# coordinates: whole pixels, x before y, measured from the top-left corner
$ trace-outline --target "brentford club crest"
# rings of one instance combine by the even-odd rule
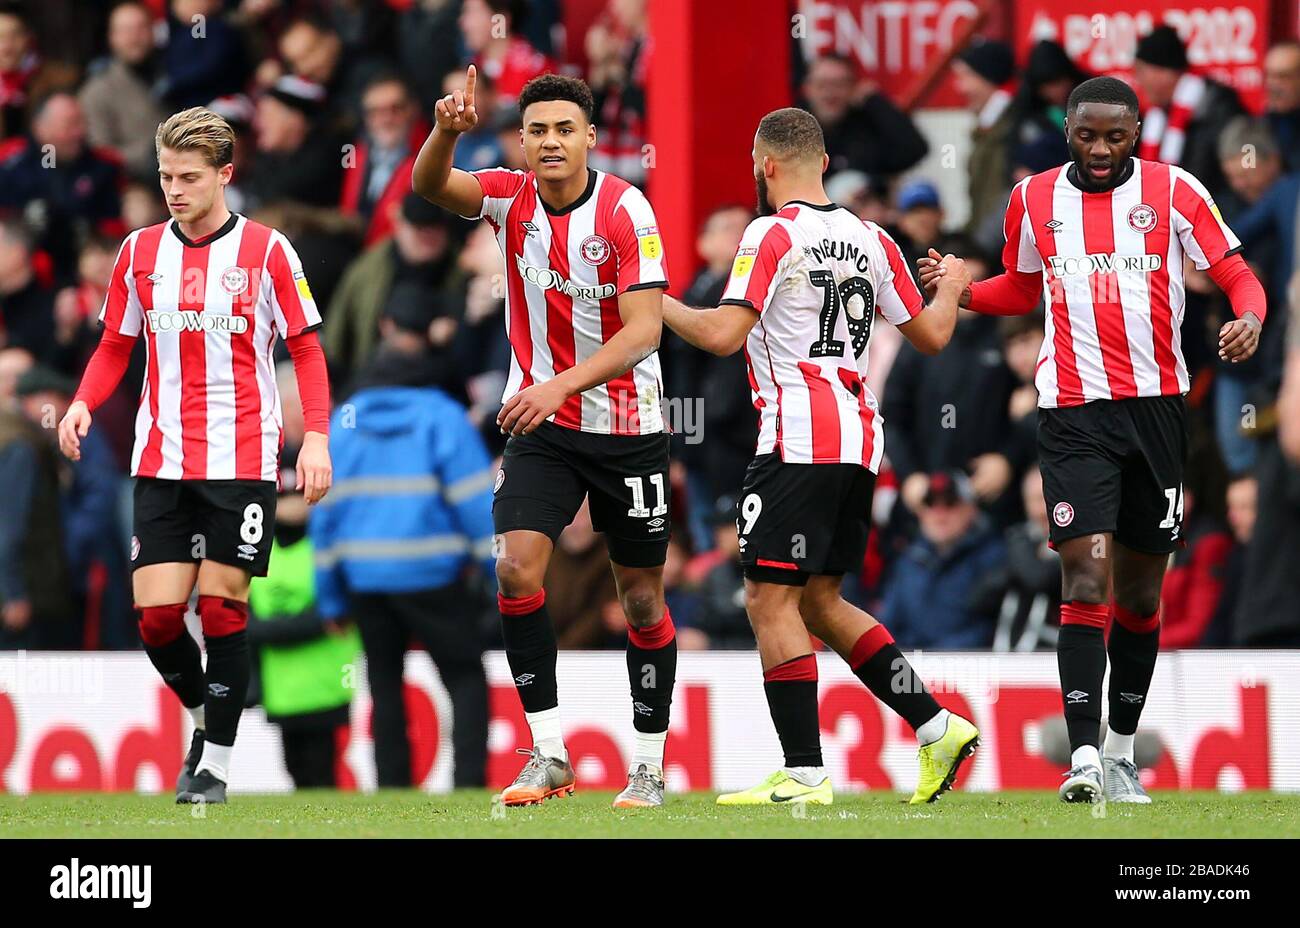
[[[1060,502],[1053,509],[1053,519],[1057,526],[1064,528],[1072,523],[1074,516],[1074,511],[1072,506],[1066,502]]]
[[[130,550],[130,558],[133,563],[138,558],[141,548],[141,544],[138,536],[133,535],[131,539]]]
[[[1144,203],[1140,203],[1129,211],[1127,219],[1131,229],[1140,233],[1146,233],[1152,231],[1157,223],[1157,215],[1154,208]]]
[[[243,267],[232,266],[221,273],[220,283],[224,291],[232,295],[238,295],[244,293],[248,287],[249,279],[247,271]]]
[[[591,266],[599,266],[606,262],[610,254],[610,246],[606,239],[598,235],[593,235],[586,238],[580,246],[580,252],[584,261]]]

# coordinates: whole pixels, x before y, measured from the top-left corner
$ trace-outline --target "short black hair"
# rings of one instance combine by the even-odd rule
[[[559,101],[572,102],[581,109],[588,123],[594,123],[594,100],[590,87],[580,78],[548,73],[534,78],[525,84],[518,98],[518,106],[521,119],[528,106],[536,102]]]
[[[760,122],[756,137],[782,157],[793,156],[801,158],[821,157],[826,152],[823,131],[819,122],[811,113],[799,108],[789,107],[769,112]]]
[[[1117,78],[1106,76],[1101,76],[1086,80],[1076,86],[1070,94],[1067,103],[1067,113],[1073,115],[1080,105],[1086,103],[1097,103],[1121,105],[1135,116],[1141,115],[1136,92],[1125,82]]]

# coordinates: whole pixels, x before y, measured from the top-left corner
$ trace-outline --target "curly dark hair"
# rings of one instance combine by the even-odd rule
[[[586,82],[578,78],[549,73],[534,78],[526,83],[518,99],[518,105],[521,118],[529,105],[539,102],[556,101],[572,102],[580,108],[589,124],[594,122],[594,101],[592,93]]]

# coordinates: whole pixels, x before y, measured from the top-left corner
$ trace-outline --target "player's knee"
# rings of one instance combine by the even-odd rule
[[[499,590],[504,597],[515,598],[534,595],[541,589],[542,580],[541,573],[536,566],[512,555],[503,555],[497,559],[495,567]]]
[[[174,641],[185,632],[184,617],[187,607],[186,603],[168,605],[136,607],[140,638],[145,645],[151,647],[162,647]]]
[[[1108,602],[1108,580],[1104,571],[1087,569],[1066,570],[1063,579],[1063,600],[1099,604]]]
[[[1154,590],[1132,586],[1126,588],[1117,586],[1115,590],[1115,603],[1130,613],[1140,616],[1150,616],[1156,613],[1160,606],[1160,588]]]
[[[635,627],[645,627],[655,624],[662,619],[665,609],[662,595],[653,585],[647,584],[632,587],[624,591],[620,596],[621,604],[628,622]]]
[[[745,582],[745,605],[752,624],[756,629],[776,618],[785,610],[790,588],[775,584]]]

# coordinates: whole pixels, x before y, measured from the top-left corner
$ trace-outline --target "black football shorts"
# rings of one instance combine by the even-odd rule
[[[744,576],[753,581],[803,586],[811,575],[840,575],[861,570],[869,536],[872,499],[876,476],[869,469],[855,464],[812,464],[784,463],[776,452],[756,456],[747,469],[736,515]]]
[[[157,563],[214,561],[241,568],[255,576],[266,576],[272,546],[278,489],[274,481],[240,480],[174,480],[137,477],[134,489],[134,526],[130,552],[132,569]]]
[[[515,530],[539,531],[555,541],[587,498],[594,529],[605,534],[611,560],[626,567],[658,567],[665,563],[670,534],[669,436],[665,433],[638,435],[615,435],[584,432],[545,422],[529,434],[508,439],[495,487],[493,508],[494,530],[498,535]]]
[[[1181,395],[1114,400],[1095,400],[1079,406],[1039,409],[1038,441],[1043,488],[1053,546],[1078,537],[1112,532],[1116,541],[1138,552],[1167,555],[1180,543],[1183,508],[1183,479],[1188,443],[1185,403]]]

